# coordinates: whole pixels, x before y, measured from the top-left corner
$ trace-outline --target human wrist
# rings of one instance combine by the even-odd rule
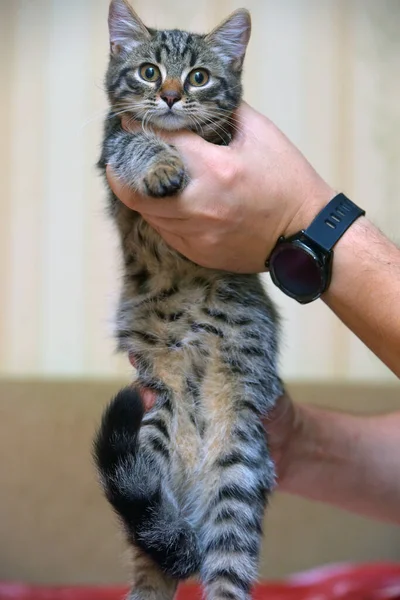
[[[322,179],[318,178],[312,185],[305,186],[304,190],[296,196],[295,193],[288,194],[286,198],[282,197],[280,203],[289,207],[286,211],[284,208],[281,221],[276,223],[268,241],[268,250],[266,255],[262,254],[260,258],[260,264],[266,264],[266,259],[268,259],[280,238],[287,238],[307,228],[318,214],[338,193],[326,183]],[[267,213],[260,212],[259,228],[260,234],[258,239],[262,239],[264,229],[267,229],[269,220],[273,217],[267,210]]]
[[[287,223],[282,234],[286,238],[291,236],[302,230],[307,228],[318,214],[338,193],[322,179],[318,177],[307,185],[298,193],[298,198],[293,198],[292,206],[296,207],[293,214]]]
[[[293,421],[293,425],[279,470],[279,490],[285,492],[295,494],[306,495],[306,491],[304,485],[305,480],[316,479],[318,478],[319,465],[323,463],[324,459],[324,446],[322,442],[322,435],[320,429],[320,420],[322,411],[315,407],[304,404],[297,404],[295,407],[295,417]]]
[[[294,481],[296,477],[299,464],[303,463],[305,458],[310,453],[306,446],[311,442],[305,433],[309,427],[307,408],[305,405],[294,403],[292,405],[292,415],[290,423],[285,432],[285,441],[280,450],[278,464],[278,481],[280,491],[291,491]]]

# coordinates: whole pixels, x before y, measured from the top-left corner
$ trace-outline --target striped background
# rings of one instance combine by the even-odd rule
[[[0,212],[0,375],[71,376],[108,377],[127,372],[126,360],[114,356],[110,331],[110,318],[118,284],[115,237],[103,214],[104,192],[93,167],[97,159],[101,130],[101,119],[105,106],[102,79],[108,51],[106,23],[108,0],[0,0]],[[200,31],[208,29],[231,10],[242,5],[252,10],[254,29],[246,64],[245,87],[247,100],[277,122],[332,184],[345,190],[390,235],[400,241],[400,4],[399,0],[226,0],[136,0],[135,7],[148,24],[161,27],[178,26]],[[287,378],[330,379],[391,379],[389,372],[342,326],[321,302],[302,308],[273,290],[284,316],[285,330],[282,357],[283,372]]]

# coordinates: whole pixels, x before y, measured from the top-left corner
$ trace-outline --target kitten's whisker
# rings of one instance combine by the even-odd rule
[[[230,122],[229,123],[225,122],[223,124],[229,126],[230,130],[230,134],[229,134],[231,139],[235,137],[235,134],[241,134],[243,133],[243,129],[238,127],[234,124]],[[219,123],[218,122],[214,122],[215,127],[216,127],[227,133],[225,128]],[[252,137],[255,141],[255,136],[252,135],[248,137]]]
[[[230,138],[232,137],[230,132],[226,129],[219,122],[214,120],[210,117],[205,116],[207,115],[202,115],[202,117],[206,119],[206,123],[210,128],[212,124],[213,125],[221,131],[227,136]],[[228,124],[225,120],[224,125]],[[217,132],[215,128],[213,129],[216,133]]]
[[[104,109],[100,110],[102,111],[98,111],[84,122],[81,127],[82,129],[91,123],[97,120],[107,118],[107,115],[109,111],[109,109]]]
[[[225,121],[225,123],[230,125],[229,126],[233,129],[232,130],[238,133],[243,133],[243,125],[240,120],[231,115],[230,118]],[[204,113],[203,113],[205,117],[209,116],[213,117],[217,114],[217,110],[215,113],[209,110]],[[252,134],[251,133],[250,137],[255,140],[257,138]],[[219,122],[215,121],[215,125]],[[239,128],[238,126],[236,123],[239,123]]]
[[[213,112],[211,113],[217,115],[219,114],[225,118],[227,118],[228,115],[230,120],[240,123],[241,121],[233,112],[232,110],[224,109],[218,107],[218,108],[214,109],[210,109],[206,107],[202,108],[207,112]]]
[[[137,121],[133,115],[128,119],[128,129],[129,127],[132,123],[137,122]]]
[[[147,110],[142,118],[141,123],[141,125],[142,131],[145,136],[148,137],[146,130],[146,119],[148,112]]]
[[[150,138],[153,132],[151,128],[151,123],[148,118],[152,117],[151,116],[151,109],[148,109],[145,114],[142,121],[142,128],[143,132],[146,136],[146,137]]]
[[[215,112],[219,111],[220,112],[229,113],[229,114],[233,112],[234,109],[228,109],[220,107],[210,107],[206,105],[205,105],[201,107],[205,109],[206,110],[212,110]]]
[[[191,118],[195,123],[197,128],[201,127],[203,138],[204,134],[203,128],[200,126],[203,125],[211,129],[215,133],[219,136],[222,141],[226,142],[226,139],[221,136],[218,132],[215,126],[221,131],[229,138],[232,138],[231,133],[224,128],[222,124],[215,120],[215,114],[210,111],[207,113],[203,112],[201,113],[193,114],[187,113],[187,117]],[[223,125],[228,124],[227,120],[224,120]],[[214,127],[211,126],[214,125]]]
[[[204,131],[201,123],[197,123],[196,118],[190,115],[187,115],[189,118],[192,123],[193,121],[195,128],[197,132],[200,127],[202,137],[204,137]]]
[[[129,107],[126,108],[115,112],[114,110],[108,117],[108,119],[112,119],[113,117],[120,116],[126,114],[132,114],[132,109]]]
[[[91,117],[82,124],[82,128],[86,127],[88,125],[94,121],[99,119],[101,118],[102,119],[109,120],[116,116],[119,116],[128,113],[132,113],[132,108],[131,106],[123,110],[117,111],[111,111],[111,114],[109,110],[110,109],[103,109]]]
[[[150,118],[150,111],[152,109],[150,109],[148,110],[147,110],[142,120],[142,130],[145,136],[148,138],[150,137],[149,130],[145,128],[147,127],[146,120],[149,116]]]
[[[243,82],[239,82],[238,84],[231,86],[229,86],[229,90],[234,90],[238,88],[238,87],[242,87],[243,86]]]
[[[206,128],[207,127],[217,135],[221,140],[224,144],[226,141],[226,140],[213,125],[215,124],[213,122],[210,118],[205,124]],[[228,132],[224,131],[225,135],[229,135]]]

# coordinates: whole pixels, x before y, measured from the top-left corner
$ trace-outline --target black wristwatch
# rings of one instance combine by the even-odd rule
[[[278,241],[266,263],[267,270],[269,269],[272,280],[284,293],[302,304],[308,303],[317,299],[327,290],[331,279],[333,255],[333,247],[345,232],[354,222],[358,218],[366,213],[343,194],[339,194],[328,203],[316,217],[307,229],[301,231],[288,238],[281,237]]]

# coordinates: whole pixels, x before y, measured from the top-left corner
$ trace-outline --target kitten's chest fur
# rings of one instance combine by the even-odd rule
[[[151,349],[152,355],[156,357],[158,352],[163,352],[167,349],[172,354],[196,348],[196,341],[200,336],[207,306],[212,304],[221,275],[214,271],[201,268],[168,247],[157,232],[150,227],[139,215],[130,213],[127,225],[125,207],[120,207],[124,228],[122,243],[125,267],[122,295],[117,318],[117,327],[120,333],[125,330],[126,336],[119,335],[119,344],[121,349],[140,354]]]
[[[192,290],[195,284],[196,277],[202,274],[203,280],[212,280],[214,276],[213,270],[206,270],[196,265],[168,246],[157,232],[137,213],[131,211],[120,204],[118,211],[117,224],[120,230],[124,265],[125,284],[130,284],[130,293],[141,299],[155,297],[159,295],[164,295],[163,302],[165,306],[169,297],[168,292],[182,292]],[[169,202],[160,198],[159,202]]]

